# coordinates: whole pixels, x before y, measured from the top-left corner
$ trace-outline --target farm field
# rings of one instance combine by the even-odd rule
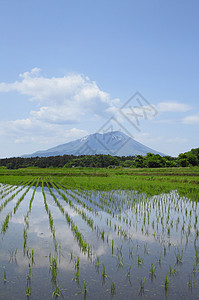
[[[0,169],[0,230],[1,234],[0,247],[0,299],[93,299],[97,294],[97,299],[141,298],[146,299],[197,299],[199,294],[199,206],[198,202],[199,188],[199,168],[164,169],[110,169],[26,169],[14,170]]]

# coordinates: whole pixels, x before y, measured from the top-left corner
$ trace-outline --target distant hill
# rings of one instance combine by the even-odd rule
[[[136,141],[122,132],[118,131],[113,131],[103,134],[97,133],[89,135],[77,140],[70,142],[48,149],[44,151],[38,151],[32,154],[27,155],[23,155],[23,157],[45,157],[63,155],[83,155],[108,154],[114,156],[128,156],[141,155],[145,156],[148,153],[159,154],[164,157],[164,154],[150,148]]]

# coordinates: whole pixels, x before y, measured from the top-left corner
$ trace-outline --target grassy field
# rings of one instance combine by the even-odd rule
[[[20,169],[14,170],[0,169],[0,183],[7,183],[15,185],[19,185],[25,182],[39,178],[44,179],[48,178],[53,180],[55,182],[61,183],[65,185],[69,188],[77,188],[93,190],[103,190],[132,189],[147,193],[148,195],[159,194],[163,192],[168,192],[172,190],[177,190],[180,195],[188,196],[194,200],[199,197],[199,167],[189,167],[187,168],[175,168],[131,169],[118,168],[114,169],[83,168],[48,168],[50,169],[32,168]]]

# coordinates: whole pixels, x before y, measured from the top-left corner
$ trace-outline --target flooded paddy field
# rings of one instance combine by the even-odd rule
[[[19,186],[0,183],[0,299],[50,299],[54,298],[65,299],[132,299],[199,299],[199,205],[197,201],[193,201],[186,197],[179,196],[176,190],[148,197],[145,193],[139,193],[135,190],[124,190],[96,191],[77,189],[68,189],[67,186],[47,179],[28,182]]]

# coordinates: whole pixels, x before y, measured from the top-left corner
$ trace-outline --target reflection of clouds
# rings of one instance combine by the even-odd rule
[[[95,248],[95,252],[98,257],[103,256],[101,255],[105,255],[106,252],[108,248],[109,247],[105,244],[101,244],[103,245],[98,246],[96,250]]]
[[[95,224],[99,224],[99,230],[105,230],[105,242],[98,238],[95,230],[92,231],[79,215],[69,205],[64,202],[64,208],[73,219],[78,228],[83,234],[87,241],[93,248],[93,254],[99,257],[101,262],[108,260],[111,265],[113,262],[111,252],[111,243],[114,239],[114,252],[123,243],[123,250],[128,252],[130,247],[137,242],[149,244],[150,248],[161,250],[163,243],[171,243],[173,247],[177,244],[184,245],[186,242],[186,236],[181,241],[181,230],[183,219],[183,212],[187,207],[189,216],[191,210],[193,210],[193,205],[185,199],[180,198],[175,191],[167,195],[166,194],[149,198],[142,197],[139,203],[140,211],[137,222],[133,211],[125,209],[120,215],[132,220],[132,224],[135,223],[138,229],[132,225],[132,227],[126,226],[125,222],[117,220],[113,218],[105,212],[102,212],[97,216],[81,208],[88,216],[93,218]],[[50,265],[48,256],[50,252],[55,256],[55,252],[52,234],[49,227],[49,218],[45,210],[44,205],[43,196],[40,189],[36,192],[29,218],[29,228],[27,232],[28,237],[26,246],[35,251],[35,263],[34,268],[49,268]],[[74,256],[79,256],[80,260],[80,267],[82,264],[86,268],[90,263],[88,259],[88,255],[83,253],[80,249],[78,244],[65,218],[61,213],[55,203],[51,195],[47,195],[48,207],[51,211],[54,222],[56,239],[58,244],[58,253],[60,243],[63,256],[58,267],[61,271],[74,272],[74,260],[70,262],[71,250]],[[0,265],[5,261],[9,261],[9,254],[8,249],[14,250],[18,248],[17,256],[18,266],[17,272],[23,274],[24,270],[27,271],[28,259],[23,256],[23,240],[24,218],[28,209],[29,202],[27,197],[26,204],[21,206],[14,217],[10,222],[9,226],[15,230],[7,231],[5,237],[8,239],[1,242],[4,247],[0,252]],[[161,234],[161,224],[158,235],[155,229],[153,231],[151,225],[144,227],[144,233],[141,232],[141,227],[143,223],[143,214],[145,209],[144,202],[163,201],[160,206],[162,211],[162,205],[172,204],[173,197],[180,207],[180,212],[174,212],[174,206],[171,206],[170,216],[174,219],[174,227],[171,231],[170,237],[167,237],[167,231],[165,226],[165,232]],[[114,224],[121,226],[132,236],[131,241],[120,236],[113,228]],[[153,219],[157,220],[156,215],[157,205],[150,212],[150,223]],[[193,243],[193,238],[191,241],[191,236],[195,232],[193,228],[195,213],[192,217],[192,226],[190,230],[190,242]],[[179,215],[182,217],[179,224],[179,229],[177,233],[175,231],[175,223]],[[121,195],[114,192],[114,196],[126,197],[131,194],[123,192]],[[107,226],[106,221],[107,218],[112,221],[112,227]],[[15,233],[21,236],[18,241],[12,237]],[[137,253],[143,253],[143,245]],[[109,245],[106,240],[107,234],[109,234]],[[10,244],[8,240],[12,240],[12,249],[10,248]],[[198,214],[197,205],[194,211]],[[155,239],[153,235],[154,231],[157,234]],[[149,234],[144,234],[148,228]],[[186,223],[185,232],[187,229],[188,223]],[[185,220],[189,220],[188,216]],[[128,259],[126,256],[124,259]]]
[[[18,214],[14,215],[13,213],[12,217],[13,215],[12,221],[9,223],[18,224],[23,224],[24,222],[24,217],[20,215],[16,215]]]

